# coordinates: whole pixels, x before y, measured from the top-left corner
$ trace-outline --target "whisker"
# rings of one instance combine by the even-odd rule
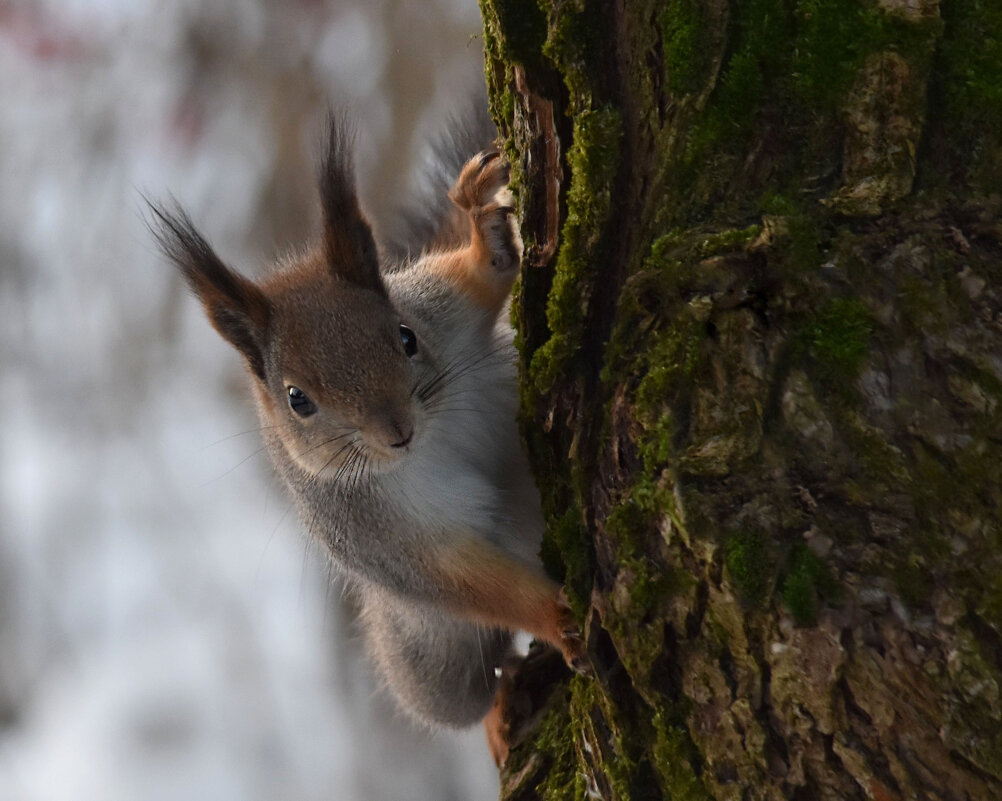
[[[437,405],[433,407],[428,407],[428,411],[436,413],[436,414],[444,412],[465,412],[476,413],[483,410],[475,407],[449,406],[445,406]]]
[[[454,380],[459,377],[478,369],[485,367],[488,359],[510,347],[507,343],[500,343],[463,359],[455,360],[443,368],[419,390],[418,396],[423,402],[440,389],[443,381],[448,378]]]
[[[250,429],[229,435],[206,445],[199,449],[200,452],[235,438],[277,427],[274,425],[270,425]]]
[[[320,470],[309,479],[308,486],[315,484],[323,473],[337,458],[344,450],[355,447],[353,442],[349,441],[331,456]],[[309,523],[306,528],[308,533],[313,534],[314,527],[319,517],[322,506],[317,504]],[[343,463],[335,474],[335,481],[337,481],[337,477],[344,468]]]
[[[322,447],[331,443],[342,439],[355,433],[355,430],[350,430],[345,433],[339,435],[328,439],[311,447],[299,454],[293,455],[292,459],[297,460]]]
[[[422,388],[421,393],[426,393],[431,391],[435,385],[455,370],[461,368],[466,364],[473,362],[478,359],[488,356],[500,349],[501,346],[491,346],[480,351],[476,351],[471,354],[460,354],[455,357],[444,365]]]
[[[266,449],[267,446],[263,445],[242,459],[236,464],[221,474],[200,484],[199,487],[205,487],[227,476],[246,462]]]

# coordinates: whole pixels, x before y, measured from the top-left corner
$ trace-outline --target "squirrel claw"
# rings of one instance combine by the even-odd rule
[[[572,634],[564,637],[561,649],[566,663],[574,672],[582,675],[586,675],[592,673],[592,669],[590,661],[586,651],[586,647],[584,639],[578,634]]]
[[[559,648],[568,666],[577,673],[586,674],[591,672],[591,665],[587,654],[585,641],[581,633],[563,589],[561,589],[556,600],[561,620]]]
[[[489,151],[478,155],[466,163],[450,193],[450,198],[462,209],[469,211],[488,204],[509,181],[510,173],[510,165],[498,151]]]
[[[581,656],[573,659],[569,665],[572,670],[579,675],[585,675],[583,676],[593,675],[594,670],[590,662],[586,656]]]
[[[499,151],[495,150],[490,150],[482,153],[479,158],[479,166],[481,170],[489,163],[493,160],[500,157]]]

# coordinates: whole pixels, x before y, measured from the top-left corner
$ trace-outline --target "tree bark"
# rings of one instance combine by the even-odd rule
[[[509,147],[526,246],[525,268],[515,307],[521,353],[523,427],[548,517],[543,561],[563,581],[586,634],[595,675],[572,678],[547,654],[535,653],[519,674],[509,710],[516,745],[502,776],[502,799],[1002,799],[1002,276],[1002,6],[982,0],[666,0],[482,1],[491,107]]]

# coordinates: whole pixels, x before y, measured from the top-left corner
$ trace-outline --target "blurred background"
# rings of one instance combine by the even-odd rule
[[[442,115],[464,101],[482,79],[480,17],[474,0],[0,0],[0,799],[7,801],[325,799],[370,801],[496,798],[497,780],[480,732],[427,734],[401,717],[375,684],[324,557],[309,545],[263,454],[239,359],[213,332],[154,247],[143,222],[141,195],[177,197],[227,261],[252,275],[312,232],[317,216],[312,169],[326,104],[348,104],[359,122],[357,161],[363,203],[377,221],[389,214],[407,188]]]

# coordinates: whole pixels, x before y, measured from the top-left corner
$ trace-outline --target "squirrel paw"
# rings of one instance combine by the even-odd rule
[[[469,211],[477,207],[487,205],[502,188],[508,184],[511,165],[496,151],[486,151],[476,155],[465,164],[448,196],[462,209]]]
[[[511,681],[510,677],[503,675],[490,710],[484,718],[483,722],[489,751],[495,763],[499,769],[504,767],[508,757],[511,745],[511,723],[506,710],[508,696],[510,692]]]
[[[489,253],[491,267],[499,273],[504,273],[518,267],[521,254],[521,244],[513,227],[511,217],[514,211],[512,207],[493,202],[485,206],[472,209],[470,215]]]
[[[466,163],[449,196],[457,206],[467,212],[473,225],[473,240],[478,263],[489,266],[497,273],[505,274],[518,267],[522,251],[522,244],[513,219],[514,209],[506,203],[508,194],[503,191],[509,180],[510,166],[495,150],[479,154]]]
[[[580,674],[588,674],[592,672],[591,664],[586,651],[586,644],[574,617],[563,589],[561,589],[557,601],[560,624],[560,636],[559,647],[567,664],[571,669]]]

